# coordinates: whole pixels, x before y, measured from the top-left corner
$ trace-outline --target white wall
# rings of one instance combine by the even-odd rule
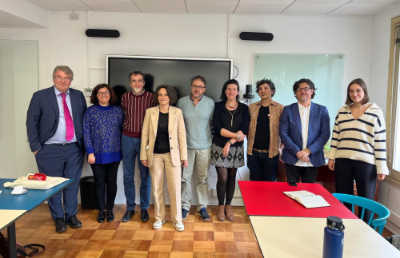
[[[369,81],[369,74],[371,31],[371,17],[279,16],[253,15],[236,15],[156,14],[106,13],[80,12],[80,21],[68,21],[68,12],[56,12],[50,11],[49,16],[48,29],[0,29],[0,39],[31,39],[39,41],[39,89],[52,86],[51,76],[52,70],[58,64],[68,64],[76,74],[72,86],[81,90],[85,87],[94,85],[105,80],[105,54],[119,54],[194,57],[232,57],[239,70],[238,79],[241,85],[252,83],[253,53],[312,53],[345,54],[345,83],[359,76]],[[84,33],[87,28],[117,29],[122,33],[119,39],[87,39]],[[271,42],[252,42],[239,40],[238,36],[241,31],[272,32],[276,38]],[[117,202],[124,203],[124,195],[122,189],[121,168],[119,172]],[[210,196],[216,182],[215,171],[210,170]],[[239,179],[248,180],[248,170],[245,166],[239,170]],[[92,174],[89,166],[84,165],[84,175]],[[211,203],[216,204],[216,198],[211,198]],[[235,204],[241,203],[240,197],[236,199]]]
[[[27,143],[27,138],[25,122],[26,122],[26,113],[32,95],[38,88],[38,46],[37,41],[28,41],[0,40],[0,138],[1,146],[8,146],[0,149],[0,155],[1,159],[0,166],[0,177],[5,178],[14,178],[30,173],[34,173],[38,170],[35,169],[36,165],[34,158]]]
[[[231,42],[231,47],[230,52],[240,70],[239,80],[242,84],[252,83],[252,74],[253,54],[258,53],[266,53],[299,54],[303,53],[312,54],[345,54],[345,69],[344,80],[345,84],[355,78],[359,77],[368,79],[369,75],[369,59],[371,28],[371,17],[337,17],[315,16],[273,16],[251,15],[233,15],[232,19],[230,36]],[[274,40],[271,42],[252,42],[239,40],[238,35],[243,31],[253,31],[270,32],[274,34]],[[318,87],[323,87],[323,85],[315,85]],[[293,102],[297,101],[293,97]]]
[[[391,27],[391,19],[400,15],[400,6],[373,16],[372,21],[371,50],[369,92],[372,101],[377,103],[379,107],[381,107],[385,115],[386,113],[387,91],[389,68],[389,63]],[[387,180],[379,183],[379,188],[378,201],[386,206],[391,211],[391,215],[387,224],[387,226],[394,234],[400,234],[400,186],[397,184]]]

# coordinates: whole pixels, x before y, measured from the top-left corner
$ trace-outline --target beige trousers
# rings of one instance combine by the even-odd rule
[[[192,184],[191,180],[194,171],[196,173],[197,183],[197,190],[198,202],[197,209],[198,211],[202,209],[207,207],[208,201],[208,182],[207,178],[208,170],[210,166],[211,156],[211,147],[206,149],[200,150],[188,149],[188,166],[182,170],[182,181],[181,185],[182,189],[182,208],[189,211],[191,206],[192,190]]]
[[[150,167],[150,171],[155,204],[155,217],[156,221],[165,221],[165,204],[164,189],[165,175],[167,180],[167,187],[170,199],[171,220],[175,223],[182,223],[181,198],[181,166],[175,167],[173,166],[170,153],[160,154],[153,153],[153,157],[152,166]]]

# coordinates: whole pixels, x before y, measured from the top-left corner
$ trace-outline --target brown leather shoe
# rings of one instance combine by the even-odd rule
[[[234,216],[231,205],[225,205],[226,218],[228,221],[232,221],[234,220]]]
[[[225,216],[224,205],[219,205],[218,208],[217,219],[220,221],[225,221]]]

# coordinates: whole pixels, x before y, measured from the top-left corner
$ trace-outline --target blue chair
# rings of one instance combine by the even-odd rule
[[[368,225],[374,227],[375,231],[378,227],[378,233],[382,235],[383,230],[389,216],[390,212],[386,207],[381,204],[369,199],[358,196],[338,193],[333,193],[333,196],[337,199],[342,203],[347,203],[352,204],[352,211],[354,214],[354,206],[356,205],[362,208],[362,212],[360,218],[363,219],[364,215],[365,209],[370,210],[372,213],[368,223]],[[378,214],[378,218],[374,219],[374,214]]]

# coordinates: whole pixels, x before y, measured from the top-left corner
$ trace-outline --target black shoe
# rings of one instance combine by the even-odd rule
[[[66,222],[66,224],[70,226],[72,228],[78,228],[82,227],[82,223],[76,218],[76,215],[74,215],[69,218],[68,219]]]
[[[67,230],[66,224],[64,220],[65,219],[60,218],[56,218],[55,222],[56,230],[57,233],[61,233]]]
[[[114,219],[114,217],[113,210],[107,210],[107,220],[108,222],[112,222]]]
[[[147,222],[149,219],[149,215],[146,209],[142,209],[141,212],[141,221],[143,222]]]
[[[186,220],[189,213],[189,211],[185,209],[182,209],[182,220]]]
[[[210,219],[209,215],[206,210],[206,208],[202,208],[199,212],[200,216],[201,216],[201,220],[204,221],[209,221]]]
[[[105,220],[105,211],[103,210],[104,211],[99,211],[97,218],[97,222],[99,223],[103,223]]]
[[[127,210],[123,217],[122,218],[122,222],[126,222],[130,221],[130,220],[134,214],[134,210]]]

